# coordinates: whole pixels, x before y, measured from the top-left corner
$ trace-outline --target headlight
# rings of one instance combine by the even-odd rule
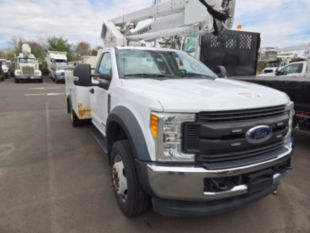
[[[22,74],[21,70],[15,70],[15,74],[16,76],[21,75],[22,75]]]
[[[286,111],[289,116],[289,119],[288,132],[285,138],[285,141],[288,143],[290,143],[291,139],[291,135],[293,127],[294,115],[295,115],[294,104],[291,100],[286,106]]]
[[[185,122],[191,122],[195,121],[195,114],[182,114],[156,113],[152,113],[150,119],[150,129],[152,134],[155,141],[156,153],[156,161],[175,162],[193,162],[195,158],[195,154],[188,154],[182,153],[182,124]]]
[[[36,77],[37,76],[41,76],[42,74],[42,72],[38,70],[36,71],[35,72]]]
[[[8,67],[4,65],[2,67],[3,72],[6,73],[8,72]]]

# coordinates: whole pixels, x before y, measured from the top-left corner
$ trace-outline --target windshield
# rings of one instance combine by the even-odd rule
[[[56,63],[57,70],[58,69],[65,69],[67,67],[67,63],[63,62],[61,63]]]
[[[35,63],[35,59],[31,58],[19,58],[18,61],[20,63]]]
[[[216,75],[208,68],[203,64],[190,56],[183,52],[165,51],[139,50],[128,49],[124,50],[119,50],[118,56],[120,73],[123,78],[191,78],[216,78]]]

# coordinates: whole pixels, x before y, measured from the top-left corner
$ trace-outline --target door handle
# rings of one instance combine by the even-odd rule
[[[91,88],[89,92],[92,94],[94,94],[95,90],[94,92],[94,88]]]

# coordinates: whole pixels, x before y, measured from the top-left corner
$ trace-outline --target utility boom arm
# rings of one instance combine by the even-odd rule
[[[107,46],[112,45],[125,46],[130,41],[139,41],[141,40],[150,41],[166,37],[193,35],[198,35],[208,33],[214,33],[216,34],[225,27],[231,28],[234,15],[235,5],[235,0],[170,0],[163,3],[159,4],[118,17],[108,21],[104,20],[101,36]],[[138,23],[149,20],[144,26],[139,28],[137,27]]]

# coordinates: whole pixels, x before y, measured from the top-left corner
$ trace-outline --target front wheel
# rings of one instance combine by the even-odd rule
[[[118,141],[113,144],[111,155],[112,167],[112,181],[114,189],[115,196],[119,207],[126,216],[131,217],[137,216],[143,213],[147,209],[149,201],[148,197],[142,189],[139,183],[134,161],[134,160],[129,143],[126,139],[121,141]]]
[[[19,83],[19,80],[17,79],[15,79],[15,83]]]

